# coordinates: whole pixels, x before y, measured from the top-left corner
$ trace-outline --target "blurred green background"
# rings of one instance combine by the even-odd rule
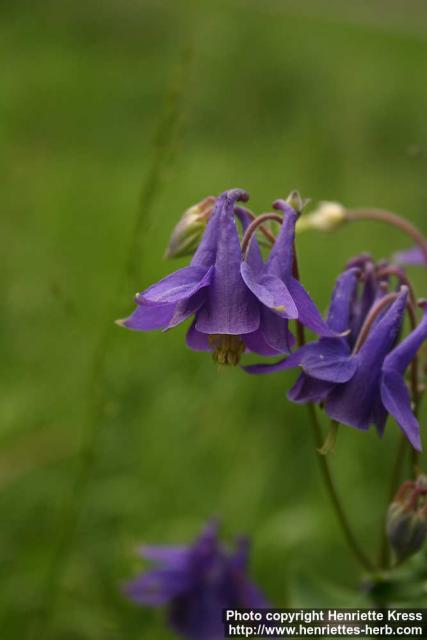
[[[342,538],[322,485],[304,408],[286,403],[285,394],[296,374],[254,378],[236,370],[218,371],[208,355],[191,352],[184,347],[185,326],[165,334],[137,334],[117,328],[112,321],[131,312],[133,293],[180,265],[161,259],[171,230],[183,210],[203,197],[237,185],[251,192],[250,207],[259,212],[269,209],[272,201],[296,188],[313,200],[334,199],[351,206],[379,206],[403,213],[426,230],[427,188],[427,8],[424,2],[335,2],[234,0],[212,3],[144,0],[16,1],[0,5],[1,89],[0,93],[2,249],[0,492],[0,639],[115,640],[169,638],[161,613],[139,609],[123,599],[119,584],[142,568],[133,551],[138,542],[184,542],[193,538],[210,515],[221,514],[225,536],[246,532],[253,537],[252,575],[276,606],[341,606],[366,603],[357,591],[361,575]],[[361,541],[374,554],[399,432],[391,421],[381,442],[375,434],[342,429],[333,463],[341,492]],[[324,310],[334,279],[349,256],[365,250],[380,258],[409,243],[392,230],[370,223],[347,228],[332,236],[303,235],[298,243],[304,283]],[[413,271],[423,295],[420,273]]]

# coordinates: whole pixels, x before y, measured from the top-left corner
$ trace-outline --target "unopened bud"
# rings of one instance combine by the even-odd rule
[[[288,204],[290,204],[297,213],[301,213],[305,207],[310,201],[310,199],[306,198],[303,199],[298,191],[294,189],[289,195],[286,200]]]
[[[207,224],[211,215],[217,198],[213,196],[208,196],[199,203],[186,210],[172,232],[170,240],[165,253],[165,258],[174,258],[181,257],[193,254],[197,248]]]
[[[427,534],[427,476],[419,475],[415,481],[408,481],[402,484],[388,510],[387,519],[387,536],[399,562],[414,554],[422,548]]]
[[[334,231],[344,224],[346,220],[346,209],[340,203],[334,202],[321,202],[318,208],[312,212],[301,217],[297,223],[297,231],[301,232],[310,229],[326,232]]]

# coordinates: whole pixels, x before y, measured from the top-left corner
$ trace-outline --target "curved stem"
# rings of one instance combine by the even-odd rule
[[[346,219],[350,221],[375,220],[394,226],[402,231],[412,239],[419,247],[427,264],[427,240],[421,231],[411,223],[402,217],[394,213],[385,210],[377,209],[370,209],[360,208],[362,209],[346,210]]]
[[[273,213],[266,213],[256,217],[250,224],[246,230],[242,239],[241,250],[243,259],[246,259],[250,244],[250,242],[257,229],[261,227],[265,221],[273,220],[282,225],[283,219],[281,215]]]
[[[364,569],[370,572],[376,569],[359,545],[348,520],[335,487],[331,471],[327,457],[318,452],[321,448],[323,444],[323,438],[314,403],[307,403],[307,409],[309,416],[319,463],[323,480],[337,518],[347,542],[355,557]],[[300,347],[305,344],[305,334],[304,327],[297,319],[296,324],[297,342]],[[293,275],[299,281],[299,270],[295,247],[294,245]]]
[[[272,245],[274,244],[276,239],[273,233],[270,232],[266,226],[260,225],[259,230]],[[243,211],[254,221],[257,217],[253,212],[246,207],[241,207],[239,208]]]

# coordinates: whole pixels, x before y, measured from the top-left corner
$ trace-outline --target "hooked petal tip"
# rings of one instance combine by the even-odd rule
[[[234,203],[234,202],[239,201],[246,202],[249,200],[249,196],[248,192],[243,189],[239,188],[235,188],[233,189],[227,190],[224,195],[230,200]]]

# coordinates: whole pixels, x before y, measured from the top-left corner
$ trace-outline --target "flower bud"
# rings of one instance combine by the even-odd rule
[[[297,213],[301,213],[305,207],[310,201],[310,199],[306,198],[303,199],[298,191],[294,189],[289,195],[286,200],[287,203],[290,204]]]
[[[212,212],[217,197],[209,196],[199,203],[186,210],[172,232],[165,254],[165,258],[174,258],[181,257],[193,254],[197,248]]]
[[[412,555],[421,549],[427,535],[427,476],[419,475],[415,481],[407,481],[402,484],[388,510],[386,527],[389,540],[399,562]]]
[[[308,214],[303,216],[298,220],[297,227],[297,231],[301,232],[310,229],[327,232],[333,231],[339,228],[346,220],[346,209],[340,204],[336,202],[321,202],[318,208]]]

